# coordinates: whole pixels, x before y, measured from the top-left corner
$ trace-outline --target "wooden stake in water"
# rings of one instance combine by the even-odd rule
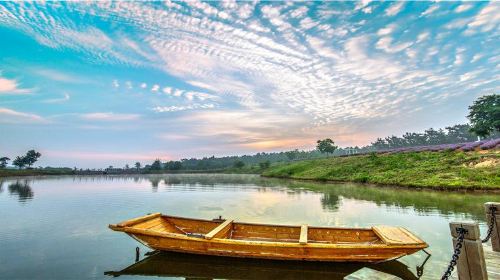
[[[493,224],[493,228],[491,234],[491,243],[493,251],[498,252],[500,252],[500,229],[499,225],[500,221],[500,203],[496,202],[488,202],[484,204],[486,215],[486,221],[488,222],[488,227],[491,226],[489,223],[493,220]],[[491,209],[492,207],[496,209],[494,213],[494,219],[493,219],[492,218],[492,213]]]
[[[461,280],[487,280],[488,278],[482,243],[480,236],[479,227],[477,223],[464,223],[452,222],[450,225],[451,234],[453,238],[453,244],[455,248],[458,236],[457,228],[463,228],[467,231],[464,237],[464,242],[458,261],[457,266],[458,278]]]

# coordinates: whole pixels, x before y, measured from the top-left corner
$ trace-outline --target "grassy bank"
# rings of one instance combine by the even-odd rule
[[[40,176],[55,175],[136,175],[159,174],[174,174],[187,173],[191,174],[204,173],[212,173],[235,174],[259,174],[264,170],[256,166],[246,166],[242,168],[212,169],[208,170],[148,170],[134,171],[134,170],[119,172],[90,171],[75,171],[72,169],[24,169],[21,170],[17,169],[0,169],[0,177]]]
[[[296,162],[274,166],[264,172],[263,176],[286,178],[328,181],[345,181],[391,185],[448,189],[500,189],[500,155],[498,150],[471,152],[419,152],[403,153],[341,157]]]
[[[8,177],[27,176],[31,176],[52,175],[73,175],[76,173],[71,169],[24,169],[20,170],[16,169],[0,169],[0,177]]]

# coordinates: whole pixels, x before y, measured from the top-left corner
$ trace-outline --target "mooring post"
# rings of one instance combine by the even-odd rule
[[[491,233],[491,240],[492,250],[496,252],[500,252],[500,229],[499,225],[500,221],[500,203],[496,202],[488,202],[484,204],[486,215],[486,219],[488,224],[488,228],[491,226],[493,226]],[[489,224],[493,221],[493,225]],[[496,209],[494,210],[492,212],[492,209]]]
[[[457,263],[458,280],[487,280],[488,278],[480,233],[478,223],[451,222],[450,225],[451,234],[453,238],[453,245],[456,246],[457,241],[461,227],[465,230],[463,245]]]

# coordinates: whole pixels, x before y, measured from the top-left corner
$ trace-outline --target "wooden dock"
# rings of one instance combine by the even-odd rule
[[[494,252],[492,249],[491,244],[492,243],[488,242],[483,245],[487,271],[489,280],[500,280],[500,252]],[[458,279],[457,272],[456,268],[452,275],[452,279]]]

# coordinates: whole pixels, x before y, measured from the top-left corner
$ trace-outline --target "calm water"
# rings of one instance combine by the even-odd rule
[[[451,245],[448,223],[454,220],[480,221],[483,234],[486,230],[482,203],[498,200],[498,194],[465,194],[366,187],[352,184],[322,184],[262,178],[252,175],[153,175],[146,176],[59,177],[4,179],[0,183],[0,279],[112,279],[103,272],[121,270],[134,263],[137,242],[122,233],[113,232],[107,228],[108,224],[153,212],[161,212],[173,215],[211,219],[219,215],[241,221],[288,224],[303,224],[330,226],[366,227],[380,224],[405,226],[430,244],[429,252],[433,255],[425,265],[423,279],[434,279],[441,275],[450,257]],[[415,279],[416,269],[425,259],[425,253],[418,253],[381,266],[364,267],[330,264],[326,266],[312,267],[269,262],[246,262],[187,256],[157,255],[127,270],[130,273],[153,274],[180,278],[199,277],[211,278],[284,279],[340,278],[354,272],[348,279],[374,279],[380,275],[377,271],[384,271],[409,279]],[[119,279],[145,278],[143,276],[125,276]],[[141,246],[141,258],[148,249]]]

